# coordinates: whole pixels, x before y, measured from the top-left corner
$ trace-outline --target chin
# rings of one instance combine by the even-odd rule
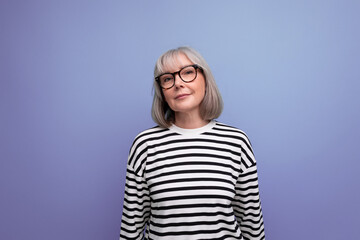
[[[183,107],[181,108],[177,108],[173,111],[175,112],[182,113],[188,113],[193,111],[197,108],[195,107]]]

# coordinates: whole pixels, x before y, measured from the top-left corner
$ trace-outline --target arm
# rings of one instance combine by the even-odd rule
[[[150,202],[149,191],[144,178],[136,174],[132,167],[128,165],[126,179],[122,218],[120,235],[120,239],[128,240],[132,239],[134,240],[143,239],[145,226],[149,220],[150,212]]]
[[[244,239],[250,240],[265,239],[263,219],[260,199],[259,194],[257,172],[256,163],[239,176],[236,186],[236,193],[235,200],[233,204],[235,215],[240,226],[241,231],[243,235]]]
[[[238,222],[244,239],[247,240],[260,240],[265,239],[264,225],[263,220],[260,197],[259,194],[258,179],[256,163],[251,147],[250,143],[247,138],[247,144],[244,143],[243,147],[241,151],[241,167],[240,171],[235,188],[236,192],[235,198],[233,202],[233,206],[235,215]]]

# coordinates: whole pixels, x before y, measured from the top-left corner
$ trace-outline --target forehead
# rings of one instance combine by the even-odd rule
[[[162,73],[169,72],[175,72],[179,70],[185,66],[192,65],[193,63],[184,53],[180,52],[177,52],[164,56],[161,62],[161,65],[160,70]]]

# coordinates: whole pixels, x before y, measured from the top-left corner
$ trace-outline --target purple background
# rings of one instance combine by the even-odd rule
[[[338,239],[359,239],[359,198],[360,88],[360,1],[222,1],[49,1],[30,1],[0,1],[0,106],[1,110],[0,127],[0,239],[9,240],[29,239],[34,240],[91,240],[118,239],[121,217],[127,154],[133,139],[137,133],[154,125],[150,116],[152,96],[152,71],[157,57],[166,50],[182,45],[190,45],[199,50],[211,66],[225,102],[225,109],[219,120],[245,130],[252,141],[258,163],[260,186],[267,240]]]

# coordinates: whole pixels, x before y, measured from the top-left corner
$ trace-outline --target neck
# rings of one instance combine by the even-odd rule
[[[193,129],[202,127],[209,123],[209,121],[207,120],[203,120],[200,115],[200,113],[195,114],[185,113],[176,112],[175,115],[175,119],[174,124],[179,127],[182,128],[189,129]]]

